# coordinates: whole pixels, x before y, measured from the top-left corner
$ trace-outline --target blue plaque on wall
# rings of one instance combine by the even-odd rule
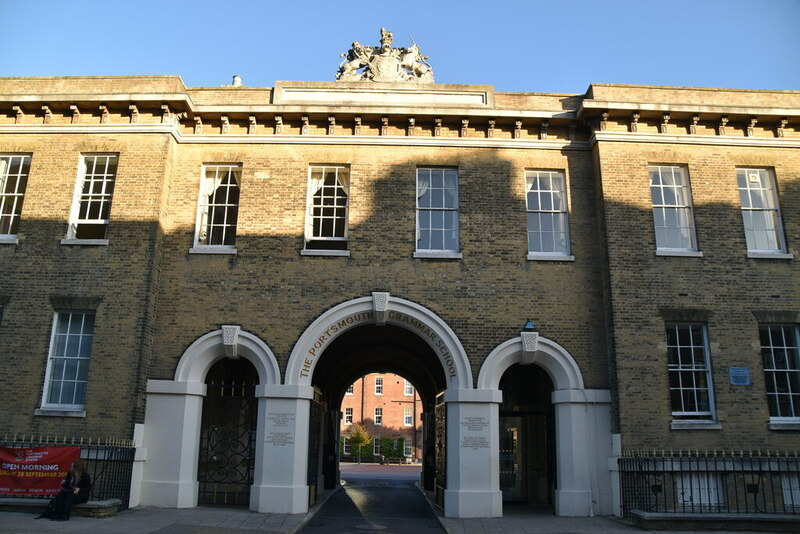
[[[750,375],[749,368],[745,367],[730,367],[729,369],[730,385],[750,385]]]

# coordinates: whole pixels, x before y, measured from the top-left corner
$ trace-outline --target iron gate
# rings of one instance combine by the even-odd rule
[[[253,383],[223,383],[209,383],[202,416],[198,472],[199,489],[198,504],[245,506],[249,506],[250,488],[253,483],[255,447],[255,428],[257,409]]]
[[[446,403],[445,405],[442,393],[437,398],[437,404],[435,407],[435,482],[434,501],[437,506],[444,509],[444,494],[446,487],[446,428]]]

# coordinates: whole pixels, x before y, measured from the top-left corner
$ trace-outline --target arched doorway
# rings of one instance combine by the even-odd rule
[[[197,506],[199,490],[198,472],[203,404],[209,388],[205,380],[217,362],[227,359],[241,359],[247,361],[257,377],[256,393],[259,416],[265,412],[265,391],[269,386],[280,384],[280,374],[276,359],[268,346],[256,336],[235,325],[226,325],[219,329],[201,336],[186,349],[177,366],[173,380],[149,380],[147,384],[147,404],[142,434],[142,442],[147,454],[142,466],[141,504],[160,507],[181,508]],[[257,446],[250,500],[251,510],[263,481],[262,470],[257,467],[263,463],[262,451]],[[257,417],[257,435],[263,434],[263,417]]]
[[[206,394],[203,403],[200,432],[200,443],[198,469],[198,504],[214,505],[249,506],[250,490],[254,480],[255,458],[255,436],[257,408],[255,393],[258,376],[252,364],[244,359],[224,358],[213,364],[206,377]]]
[[[503,401],[500,407],[500,469],[500,485],[504,503],[524,503],[541,506],[553,506],[555,483],[555,418],[551,398],[553,387],[551,380],[540,366],[515,364],[507,368],[500,381],[500,388],[503,393]]]
[[[579,366],[566,349],[557,343],[534,332],[522,332],[519,337],[510,339],[494,349],[482,364],[478,379],[478,390],[500,390],[502,378],[510,368],[540,368],[547,376],[552,386],[550,401],[552,405],[552,430],[549,434],[555,466],[552,473],[553,495],[552,499],[555,513],[561,516],[587,516],[613,513],[611,475],[608,466],[611,450],[610,390],[586,388]],[[528,489],[541,483],[535,470],[529,469],[523,482]],[[538,371],[529,371],[531,380],[547,387]],[[495,440],[501,441],[501,428],[498,424]],[[544,399],[532,399],[536,405],[544,406]]]

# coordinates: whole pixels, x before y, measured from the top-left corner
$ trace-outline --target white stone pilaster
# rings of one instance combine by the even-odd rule
[[[256,467],[250,499],[250,510],[262,513],[305,513],[309,506],[309,488],[307,480],[310,404],[313,397],[313,388],[309,386],[283,385],[260,385],[255,389],[258,400],[258,425],[256,441]]]
[[[445,516],[462,518],[479,517],[502,517],[502,493],[499,487],[499,405],[503,399],[500,390],[478,390],[456,389],[445,392],[447,407],[447,485],[444,497]]]
[[[150,380],[147,387],[147,404],[143,437],[143,446],[149,452],[142,476],[140,503],[144,505],[173,508],[193,507],[197,505],[198,490],[197,473],[202,405],[206,390],[205,383]]]

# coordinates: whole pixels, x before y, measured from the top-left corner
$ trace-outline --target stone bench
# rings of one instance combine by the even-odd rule
[[[632,510],[631,513],[633,525],[646,530],[706,530],[713,529],[780,532],[787,532],[800,533],[800,515],[737,513],[715,513],[647,512],[639,510]]]
[[[91,500],[85,503],[74,505],[71,514],[75,516],[94,517],[107,517],[115,515],[118,511],[122,504],[121,499],[109,499],[105,500]],[[13,512],[18,512],[41,513],[47,506],[49,499],[43,498],[4,498],[0,497],[0,511]]]

